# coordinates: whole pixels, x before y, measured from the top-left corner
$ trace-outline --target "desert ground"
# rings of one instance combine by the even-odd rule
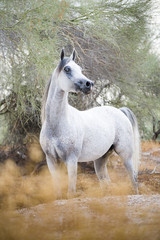
[[[131,239],[152,239],[156,240],[160,239],[160,144],[157,142],[142,142],[142,155],[138,178],[139,186],[139,195],[134,194],[131,184],[124,167],[118,156],[114,154],[108,161],[108,171],[112,182],[111,185],[102,190],[100,187],[99,182],[95,174],[92,163],[82,164],[78,168],[77,191],[76,195],[72,198],[67,198],[67,177],[66,170],[62,168],[62,182],[63,194],[62,199],[55,199],[54,186],[46,164],[36,173],[34,171],[35,165],[38,163],[33,161],[34,157],[39,159],[40,154],[35,147],[29,150],[32,155],[32,161],[28,160],[27,164],[23,164],[23,158],[16,161],[16,157],[11,154],[4,162],[3,160],[5,151],[10,151],[7,149],[1,149],[0,182],[0,240],[13,239],[17,240],[22,239],[24,240],[29,239],[43,239],[47,240],[54,239],[113,239],[118,240]]]

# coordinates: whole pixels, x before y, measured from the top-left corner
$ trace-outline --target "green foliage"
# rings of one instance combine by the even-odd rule
[[[1,12],[2,20],[0,29],[2,38],[3,38],[1,50],[4,58],[2,63],[3,69],[3,73],[1,81],[1,90],[4,94],[1,98],[2,101],[4,97],[6,97],[6,101],[5,105],[6,111],[10,113],[10,128],[14,129],[11,136],[7,137],[10,139],[19,141],[19,137],[23,136],[28,131],[39,131],[40,125],[40,109],[42,93],[45,83],[49,77],[57,63],[57,60],[59,52],[57,50],[60,43],[58,36],[58,29],[67,11],[67,4],[62,2],[49,0],[47,1],[7,1],[9,0],[1,2]],[[5,92],[4,91],[5,88],[7,91],[7,97]]]
[[[151,4],[150,0],[135,1],[123,0],[98,1],[94,0],[66,1],[51,0],[39,1],[2,0],[0,4],[0,10],[1,24],[0,31],[1,39],[2,67],[0,84],[0,91],[4,93],[0,96],[1,106],[0,111],[6,115],[10,120],[9,126],[13,135],[8,138],[15,142],[15,135],[18,142],[28,131],[39,132],[40,125],[40,114],[41,100],[45,83],[51,74],[59,59],[60,48],[65,47],[69,54],[74,46],[78,53],[77,61],[84,68],[87,76],[96,81],[94,93],[85,98],[81,95],[77,96],[71,93],[70,100],[71,104],[81,109],[83,109],[101,104],[111,104],[118,107],[125,105],[130,107],[136,114],[140,123],[140,127],[144,137],[151,137],[152,131],[152,117],[159,119],[160,112],[158,105],[160,89],[159,78],[160,67],[158,58],[150,51],[148,23]]]

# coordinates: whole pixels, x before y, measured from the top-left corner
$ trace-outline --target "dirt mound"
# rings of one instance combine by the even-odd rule
[[[1,214],[1,218],[0,231],[0,239],[22,239],[43,239],[50,240],[55,239],[59,240],[64,239],[76,239],[80,240],[85,239],[105,239],[109,240],[112,239],[116,240],[127,239],[131,240],[134,239],[150,239],[158,240],[160,236],[160,195],[150,195],[146,196],[138,195],[131,195],[127,196],[108,196],[101,198],[75,198],[67,200],[56,200],[51,203],[43,204],[33,207],[20,209],[11,214],[5,212],[5,214]]]

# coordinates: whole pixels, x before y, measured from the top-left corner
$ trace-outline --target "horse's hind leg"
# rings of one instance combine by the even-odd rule
[[[129,175],[134,188],[137,195],[139,193],[138,188],[137,178],[134,173],[133,162],[132,163],[132,158],[128,158],[128,159],[124,161],[124,164],[127,170]]]
[[[111,155],[110,154],[106,154],[106,155],[94,161],[94,165],[95,171],[97,176],[100,181],[102,187],[102,183],[106,183],[109,184],[110,182],[110,178],[108,174],[107,165],[106,167],[107,163],[107,156]]]
[[[115,147],[115,150],[117,153],[121,158],[128,173],[131,180],[133,186],[135,190],[136,194],[138,194],[138,186],[137,179],[134,172],[133,161],[133,151],[131,145],[129,147],[125,146],[123,150],[121,147],[121,149],[117,147]]]

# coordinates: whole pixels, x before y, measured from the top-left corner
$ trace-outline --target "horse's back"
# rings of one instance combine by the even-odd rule
[[[124,127],[124,123],[128,125],[129,126],[125,126],[131,128],[131,123],[127,117],[120,109],[110,106],[102,106],[98,107],[95,107],[91,109],[84,111],[81,112],[81,116],[83,116],[84,122],[88,121],[94,125],[94,124],[99,123],[97,124],[102,124],[103,129],[106,124],[107,128],[112,127],[116,129],[117,131],[117,128]],[[109,129],[110,131],[112,130],[110,129]]]

